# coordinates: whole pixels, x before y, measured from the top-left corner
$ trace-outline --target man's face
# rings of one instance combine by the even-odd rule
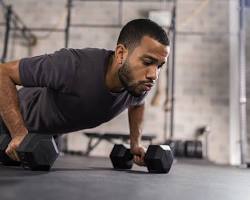
[[[132,50],[132,52],[128,52],[129,55],[122,66],[120,68],[118,72],[119,78],[126,90],[134,96],[139,96],[150,90],[153,85],[158,78],[159,73],[161,68],[166,61],[170,50],[169,46],[165,46],[159,42],[152,38],[148,36],[144,36],[141,41],[139,45]]]

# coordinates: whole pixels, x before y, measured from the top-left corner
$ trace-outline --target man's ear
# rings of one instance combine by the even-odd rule
[[[119,44],[116,46],[115,55],[116,59],[119,64],[123,64],[126,59],[127,59],[128,54],[128,50],[123,44]]]

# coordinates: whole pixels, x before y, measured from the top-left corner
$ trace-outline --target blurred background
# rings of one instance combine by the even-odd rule
[[[157,85],[146,100],[146,111],[144,127],[144,134],[156,136],[152,143],[160,144],[175,140],[185,141],[190,140],[201,141],[203,158],[215,163],[237,165],[250,162],[250,151],[248,147],[250,142],[250,102],[250,0],[244,0],[92,0],[0,0],[0,57],[2,63],[13,60],[52,52],[62,48],[80,48],[93,47],[109,49],[114,49],[121,27],[131,20],[137,18],[149,18],[157,22],[165,28],[171,40],[171,53],[168,65],[162,71]],[[108,140],[99,140],[98,137],[92,138],[83,133],[96,133],[129,134],[127,115],[126,111],[113,120],[94,129],[63,135],[60,141],[61,150],[65,152],[86,152],[91,142],[93,148],[87,153],[92,156],[108,156],[113,146]],[[146,147],[148,142],[144,141]]]

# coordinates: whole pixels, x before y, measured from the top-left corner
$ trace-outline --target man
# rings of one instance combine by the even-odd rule
[[[19,160],[16,150],[28,132],[53,134],[70,132],[97,126],[112,119],[127,108],[130,128],[131,151],[134,155],[134,162],[139,165],[145,165],[143,160],[145,152],[143,148],[140,144],[140,138],[142,130],[143,115],[144,109],[144,99],[157,79],[160,69],[166,61],[170,51],[169,40],[166,33],[160,26],[148,19],[136,19],[126,24],[121,31],[118,39],[116,48],[114,52],[102,49],[86,48],[88,49],[62,49],[52,54],[48,54],[19,60],[0,65],[0,112],[3,124],[9,131],[12,139],[6,150],[7,155],[14,160]],[[17,92],[15,85],[21,85],[24,87]]]

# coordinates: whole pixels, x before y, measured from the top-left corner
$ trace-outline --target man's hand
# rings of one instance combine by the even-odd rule
[[[140,166],[146,166],[144,161],[145,153],[146,152],[144,147],[140,146],[136,146],[131,148],[131,152],[134,156],[134,163],[135,163]]]
[[[24,138],[27,134],[22,134],[24,135],[17,135],[13,138],[12,139],[9,144],[5,152],[11,159],[16,161],[20,161],[20,160],[17,154],[16,150],[19,146],[23,140]]]

